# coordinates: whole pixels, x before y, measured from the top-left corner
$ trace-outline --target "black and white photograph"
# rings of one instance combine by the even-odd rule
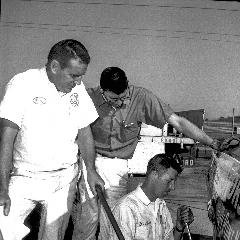
[[[0,203],[0,240],[240,240],[240,17],[240,1],[235,0],[0,0]]]

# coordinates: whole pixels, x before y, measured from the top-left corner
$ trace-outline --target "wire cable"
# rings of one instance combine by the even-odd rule
[[[119,6],[124,6],[143,7],[162,8],[166,8],[185,9],[189,9],[208,10],[224,11],[231,12],[238,12],[240,11],[240,7],[239,9],[235,8],[233,9],[223,8],[205,7],[186,6],[168,5],[150,4],[140,4],[122,3],[116,3],[98,2],[97,1],[91,2],[72,1],[65,1],[47,0],[19,0],[22,2],[36,2],[49,3],[68,4],[74,4],[93,5],[100,5]]]
[[[238,34],[233,34],[223,33],[225,34],[217,33],[192,32],[182,31],[171,31],[164,29],[153,30],[149,29],[141,29],[119,28],[116,29],[121,31],[117,32],[113,32],[115,28],[109,27],[80,26],[64,24],[60,24],[56,25],[47,23],[40,24],[28,22],[23,23],[13,22],[6,22],[2,21],[0,26],[5,27],[33,29],[38,29],[68,31],[75,32],[80,30],[76,28],[83,28],[80,32],[95,33],[110,35],[116,35],[135,36],[139,36],[155,38],[181,39],[194,40],[198,40],[214,42],[219,42],[234,43],[239,44],[240,40],[238,41],[230,40],[220,38],[223,36],[233,37],[238,38],[240,35]],[[184,34],[195,34],[197,35],[204,34],[207,36],[170,36],[166,34],[170,34],[175,34],[179,33]],[[127,32],[120,32],[123,30],[128,30],[132,31],[135,30],[141,33]],[[144,31],[153,31],[157,32],[156,35],[147,33],[144,33]],[[217,36],[221,39],[212,39],[208,37],[213,35]],[[106,31],[100,31],[96,29],[108,29],[112,30],[108,32]],[[73,29],[69,29],[69,27],[73,27]],[[158,34],[162,32],[162,33],[166,33],[164,34]]]
[[[162,29],[146,28],[138,28],[120,27],[100,26],[86,25],[82,25],[62,24],[58,24],[44,23],[24,22],[8,21],[4,21],[1,23],[9,24],[13,24],[30,25],[49,26],[68,27],[84,28],[101,29],[120,30],[140,31],[146,31],[161,32],[176,33],[195,34],[211,35],[224,36],[236,37],[240,37],[240,34],[221,33],[217,32],[207,32],[195,31],[175,30]]]

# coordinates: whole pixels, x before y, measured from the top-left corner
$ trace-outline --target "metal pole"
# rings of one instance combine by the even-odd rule
[[[232,122],[232,136],[234,133],[234,129],[235,121],[234,117],[235,119],[234,113],[235,109],[233,108]]]
[[[187,223],[185,223],[185,225],[187,229],[189,240],[192,240],[190,231],[189,227]]]
[[[113,215],[109,206],[105,198],[101,188],[99,185],[96,185],[95,187],[99,198],[109,219],[117,235],[119,240],[125,240],[125,239],[116,221],[114,216]]]

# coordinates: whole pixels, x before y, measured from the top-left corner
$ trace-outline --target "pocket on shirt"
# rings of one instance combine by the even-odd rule
[[[140,128],[140,127],[138,123],[134,123],[131,122],[127,123],[126,123],[122,126],[121,131],[121,137],[125,143],[126,140],[127,141],[134,139],[139,136]]]

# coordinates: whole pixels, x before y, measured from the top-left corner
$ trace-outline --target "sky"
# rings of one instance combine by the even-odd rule
[[[148,88],[176,111],[196,109],[205,109],[205,117],[212,119],[222,116],[231,116],[234,107],[236,115],[240,115],[239,99],[240,79],[240,3],[233,2],[198,0],[180,0],[176,1],[150,0],[146,1],[140,0],[54,0],[2,0],[2,8],[0,26],[0,52],[1,56],[0,63],[0,97],[2,97],[5,84],[16,74],[31,68],[36,68],[44,66],[49,49],[55,43],[65,38],[74,38],[81,41],[87,48],[91,56],[91,61],[84,82],[87,87],[98,86],[100,75],[104,68],[111,66],[121,67],[126,73],[131,83]]]

